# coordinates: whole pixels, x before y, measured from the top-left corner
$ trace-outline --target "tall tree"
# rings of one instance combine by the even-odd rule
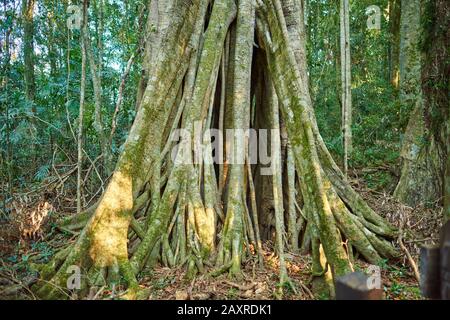
[[[401,201],[413,206],[420,204],[431,204],[441,200],[443,193],[443,180],[446,156],[445,143],[445,115],[448,114],[447,107],[440,107],[439,114],[445,113],[436,118],[441,120],[431,126],[431,110],[438,110],[435,105],[445,105],[446,100],[442,101],[442,88],[445,84],[439,84],[438,89],[433,89],[431,71],[434,67],[430,66],[430,59],[437,60],[430,52],[425,53],[425,58],[421,51],[421,35],[424,31],[422,25],[427,20],[425,8],[430,5],[426,0],[401,1],[401,28],[400,51],[400,100],[403,106],[411,110],[409,121],[404,135],[401,153],[402,165],[400,180],[394,192],[394,197]]]
[[[83,183],[82,179],[83,161],[83,126],[85,107],[86,79],[86,42],[83,37],[86,37],[87,29],[87,18],[88,0],[84,0],[83,3],[82,17],[81,40],[81,49],[82,59],[81,74],[80,93],[78,134],[77,143],[78,141],[78,149],[77,172],[77,213],[81,212],[83,205],[82,193]]]
[[[34,19],[33,21],[35,6],[35,0],[23,0],[22,5],[23,36],[23,47],[24,57],[25,73],[24,71],[25,79],[25,84],[26,90],[25,90],[27,102],[31,104],[33,113],[36,111],[34,104],[36,89],[35,77],[34,52]]]
[[[23,35],[24,72],[25,88],[25,100],[27,105],[30,109],[32,115],[30,122],[32,131],[36,130],[36,121],[34,117],[36,114],[36,106],[35,102],[36,90],[35,74],[34,43],[34,20],[35,0],[22,0],[22,13]],[[32,155],[33,159],[36,159],[37,153],[36,155],[35,144],[32,145]]]
[[[340,0],[340,44],[341,66],[341,92],[342,114],[342,131],[343,139],[344,161],[344,172],[346,176],[348,173],[348,163],[352,148],[352,132],[351,128],[352,118],[352,107],[351,84],[351,69],[350,46],[350,35],[349,0]]]
[[[421,44],[423,64],[421,79],[424,98],[424,118],[426,134],[431,135],[435,141],[436,147],[427,151],[426,157],[430,157],[436,165],[437,175],[444,177],[435,182],[437,184],[435,198],[439,199],[442,195],[445,199],[446,208],[444,212],[447,220],[450,216],[449,205],[450,178],[448,178],[450,171],[449,163],[450,133],[450,115],[449,104],[450,104],[448,92],[450,85],[450,5],[448,1],[442,0],[433,1],[429,0],[424,0],[422,5],[424,20],[422,24],[424,30],[423,32]]]
[[[389,0],[389,22],[390,32],[389,59],[390,63],[389,67],[390,81],[394,88],[398,89],[399,83],[399,62],[400,34],[400,29],[401,7],[401,0]]]
[[[101,36],[99,33],[98,47],[98,59],[96,59],[92,46],[89,28],[86,28],[86,32],[83,33],[82,39],[86,52],[86,56],[90,67],[90,71],[93,85],[95,110],[94,113],[94,127],[98,136],[103,158],[104,167],[108,176],[113,169],[112,158],[112,152],[108,137],[104,125],[102,108],[103,106],[103,94],[102,79],[101,75],[102,71],[103,45],[101,40]],[[98,4],[102,7],[102,1]],[[101,33],[102,26],[99,30]],[[102,12],[101,7],[99,12]],[[99,25],[102,25],[101,21]]]
[[[228,272],[233,277],[241,277],[241,263],[252,254],[251,248],[260,248],[256,242],[260,221],[275,217],[277,252],[283,262],[284,212],[281,184],[283,174],[281,162],[281,137],[274,137],[271,152],[274,161],[272,185],[274,216],[264,218],[254,202],[254,182],[249,151],[254,145],[245,130],[252,128],[278,129],[280,120],[286,128],[302,198],[301,209],[307,221],[298,232],[301,237],[311,238],[315,275],[328,274],[335,278],[352,270],[347,251],[343,244],[347,239],[370,263],[380,263],[382,258],[396,256],[396,251],[388,240],[396,235],[396,229],[374,212],[352,188],[330,155],[319,132],[309,91],[305,54],[305,31],[299,13],[304,14],[299,0],[262,0],[255,6],[253,0],[227,1],[192,0],[188,1],[167,1],[158,21],[171,21],[158,31],[161,41],[152,44],[152,49],[159,54],[147,54],[144,62],[150,70],[137,114],[110,181],[98,203],[75,217],[62,220],[63,227],[73,230],[82,228],[77,241],[58,254],[51,263],[39,269],[43,280],[34,289],[41,298],[64,297],[60,289],[65,287],[70,266],[78,265],[87,276],[83,278],[83,286],[97,285],[104,279],[122,279],[128,290],[124,296],[130,298],[143,297],[136,276],[157,259],[167,266],[185,266],[190,277],[214,265],[213,274]],[[234,129],[224,139],[213,147],[211,143],[213,133],[210,128]],[[227,161],[213,164],[213,150],[223,150]],[[270,121],[255,121],[258,113]],[[221,190],[216,173],[223,173]],[[282,269],[281,282],[287,281]]]

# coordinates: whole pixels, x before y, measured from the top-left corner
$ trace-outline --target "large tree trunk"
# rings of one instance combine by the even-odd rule
[[[256,8],[251,0],[230,1],[226,0],[171,1],[159,13],[158,21],[169,21],[147,51],[144,63],[148,69],[148,80],[136,118],[109,185],[98,204],[72,219],[64,221],[65,228],[82,229],[77,243],[67,249],[41,270],[41,276],[49,282],[36,288],[41,297],[47,298],[61,295],[53,284],[64,287],[68,276],[65,272],[70,265],[80,265],[91,281],[85,281],[85,286],[100,284],[95,280],[116,278],[119,273],[125,278],[129,297],[137,297],[138,289],[136,276],[143,268],[150,267],[157,261],[170,267],[186,265],[188,277],[211,268],[213,276],[227,271],[233,277],[241,277],[241,263],[255,252],[262,263],[260,236],[262,221],[274,221],[277,250],[281,262],[280,282],[288,281],[284,266],[284,196],[288,194],[289,228],[297,247],[311,239],[315,275],[327,274],[333,277],[352,270],[343,242],[347,240],[371,263],[379,263],[382,257],[391,257],[397,253],[386,239],[395,235],[395,230],[371,209],[350,186],[328,152],[318,130],[309,93],[302,6],[299,0],[263,0]],[[270,179],[261,179],[264,169],[260,164],[252,166],[249,150],[254,147],[248,128],[281,129],[285,126],[287,137],[277,129],[272,131]],[[271,184],[267,189],[273,210],[259,210],[256,194],[267,181]],[[211,128],[235,129],[232,135],[215,135]],[[225,154],[226,162],[212,163],[218,154]],[[283,193],[283,178],[290,175],[287,192]],[[297,176],[300,196],[294,196]],[[258,39],[254,39],[256,19]],[[218,144],[211,145],[213,135]],[[289,158],[287,167],[281,164]]]
[[[182,2],[176,7],[172,7],[170,13],[172,20],[171,28],[167,29],[164,34],[160,53],[151,62],[153,66],[153,73],[149,79],[138,113],[110,182],[97,207],[94,214],[80,235],[77,242],[70,251],[55,275],[49,272],[53,282],[59,286],[65,287],[68,276],[66,270],[72,265],[79,264],[88,269],[94,264],[94,269],[100,269],[108,267],[112,270],[120,270],[132,289],[136,289],[135,271],[130,266],[128,258],[128,229],[132,216],[134,199],[143,192],[148,192],[142,188],[151,179],[159,179],[159,173],[154,168],[158,168],[161,154],[161,148],[164,144],[163,139],[163,131],[160,127],[161,123],[166,123],[180,88],[183,77],[188,67],[189,61],[197,46],[192,40],[196,22],[201,20],[199,7],[205,6],[204,1],[198,0],[189,2]],[[45,284],[39,288],[38,293],[45,297],[57,297],[62,295],[52,284]],[[158,225],[165,223],[161,219],[155,218],[147,233],[154,229],[158,230]]]
[[[344,158],[343,160],[345,176],[348,174],[348,163],[352,148],[352,133],[351,129],[352,117],[352,107],[351,84],[351,71],[350,48],[350,30],[349,23],[350,25],[349,10],[349,0],[340,0],[340,45],[341,67],[341,91],[342,113],[342,120],[341,125],[342,129]]]
[[[433,99],[429,97],[429,91],[425,93],[430,84],[422,81],[422,77],[427,59],[422,57],[419,45],[421,32],[421,13],[424,9],[420,0],[402,1],[401,14],[400,70],[400,100],[404,107],[411,110],[410,118],[403,139],[403,143],[401,152],[402,164],[401,176],[398,184],[394,192],[394,197],[411,206],[422,204],[430,205],[439,201],[443,193],[443,174],[445,166],[445,144],[442,138],[443,127],[430,128],[430,120],[427,114],[432,114],[427,111],[434,107],[428,105],[433,103]]]

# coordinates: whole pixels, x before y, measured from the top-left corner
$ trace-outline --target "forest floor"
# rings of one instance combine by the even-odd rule
[[[263,245],[264,269],[259,268],[256,257],[246,260],[243,265],[243,280],[234,282],[224,274],[214,278],[206,273],[191,280],[186,280],[184,268],[169,268],[158,265],[150,270],[145,270],[139,275],[140,287],[150,289],[150,299],[179,299],[183,300],[214,299],[279,299],[278,270],[278,259],[274,252],[272,244],[268,242]],[[359,180],[355,180],[353,184],[375,210],[403,231],[402,250],[397,239],[394,243],[403,256],[394,261],[384,261],[380,267],[385,300],[421,299],[419,287],[405,249],[409,252],[417,265],[420,245],[433,244],[438,240],[437,230],[441,227],[440,210],[421,207],[411,208],[401,205],[384,193],[369,189]],[[61,233],[52,222],[53,218],[47,224],[40,239],[28,241],[21,240],[9,222],[0,219],[0,299],[36,299],[28,287],[36,279],[31,269],[32,263],[44,263],[49,261],[55,252],[76,240],[76,234]],[[326,299],[326,296],[314,295],[312,288],[311,262],[309,255],[302,255],[286,252],[286,257],[288,272],[295,289],[283,288],[283,299],[303,300],[308,299]],[[120,293],[120,288],[101,287],[89,294],[96,299],[115,299]],[[364,272],[370,265],[359,259],[355,259],[354,269]]]

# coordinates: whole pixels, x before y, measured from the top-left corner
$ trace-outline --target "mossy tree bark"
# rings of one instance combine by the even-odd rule
[[[445,144],[445,120],[448,115],[448,102],[446,107],[441,107],[446,104],[442,99],[442,87],[447,88],[442,77],[437,77],[441,82],[434,91],[430,82],[430,73],[432,69],[430,62],[434,60],[432,51],[424,54],[420,48],[421,34],[427,34],[422,26],[428,4],[419,0],[402,1],[401,16],[400,63],[400,100],[404,107],[411,110],[410,118],[404,135],[401,153],[402,163],[401,176],[398,184],[394,192],[394,197],[411,206],[422,204],[430,205],[441,202],[443,191],[443,178],[445,170],[446,149]],[[441,47],[435,47],[437,54],[442,53]],[[434,113],[432,110],[438,111],[438,116],[430,116]],[[438,70],[443,70],[441,66]]]
[[[447,1],[440,0],[436,1],[426,1],[423,7],[423,14],[426,18],[427,23],[423,24],[424,31],[422,34],[422,58],[424,63],[422,70],[421,78],[424,101],[424,112],[425,126],[429,133],[434,139],[436,146],[434,155],[429,153],[435,160],[439,176],[446,176],[435,182],[437,191],[436,198],[441,197],[445,198],[444,220],[450,218],[449,204],[450,178],[449,180],[450,166],[449,158],[450,138],[450,115],[449,104],[450,104],[448,92],[450,85],[449,75],[450,71],[450,29],[441,27],[450,25],[450,5]]]
[[[348,242],[370,263],[378,263],[382,257],[390,257],[397,254],[387,239],[395,235],[395,230],[371,209],[351,187],[327,150],[318,130],[309,93],[302,6],[300,0],[267,0],[255,2],[251,0],[192,0],[169,2],[158,13],[158,33],[150,51],[147,43],[144,65],[147,69],[146,84],[136,118],[107,189],[97,204],[83,213],[63,222],[63,228],[73,230],[82,229],[77,242],[63,251],[48,265],[41,268],[42,283],[35,288],[39,296],[46,298],[61,297],[68,277],[67,270],[71,265],[82,266],[85,286],[97,285],[103,277],[110,282],[122,276],[128,289],[126,297],[139,297],[137,276],[143,268],[151,267],[157,261],[169,267],[186,265],[188,277],[212,268],[212,276],[228,271],[231,277],[241,277],[241,264],[248,259],[258,258],[262,263],[260,234],[263,221],[274,221],[275,233],[274,238],[281,263],[280,278],[282,283],[288,281],[284,266],[284,222],[288,221],[292,248],[312,246],[315,274],[342,275],[352,269],[344,242]],[[251,137],[246,131],[251,128],[276,129],[271,137],[271,178],[261,180],[263,168],[250,162]],[[271,195],[269,210],[261,210],[256,202],[258,190],[268,182],[271,186],[264,189]],[[233,134],[224,134],[221,142],[210,128],[234,129]],[[226,162],[212,163],[218,154],[224,154]],[[213,135],[220,142],[212,146]]]

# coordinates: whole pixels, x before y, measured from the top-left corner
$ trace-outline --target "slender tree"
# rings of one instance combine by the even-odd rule
[[[342,114],[342,129],[343,139],[344,161],[344,172],[346,176],[348,173],[348,163],[352,147],[352,133],[351,129],[352,117],[352,108],[351,85],[351,71],[350,48],[350,33],[349,0],[340,0],[340,44],[341,66],[341,92]]]
[[[32,110],[34,114],[36,112],[34,104],[36,88],[35,78],[34,61],[34,21],[33,21],[35,6],[35,0],[23,0],[22,5],[22,15],[24,40],[23,43],[24,60],[25,70],[24,74],[25,76],[25,91],[27,100],[32,106]]]
[[[424,9],[431,4],[418,0],[402,1],[401,14],[400,71],[400,100],[403,106],[411,111],[408,125],[404,134],[401,154],[402,162],[401,177],[393,195],[398,199],[412,206],[420,204],[431,204],[441,200],[443,193],[443,180],[446,157],[445,142],[445,119],[448,112],[446,107],[438,108],[434,105],[444,105],[446,100],[435,99],[442,96],[442,88],[446,86],[443,80],[438,85],[437,89],[433,89],[431,72],[430,59],[440,61],[429,52],[423,55],[420,44],[421,40],[420,35],[424,32],[423,23],[427,20]],[[431,116],[437,110],[440,116],[434,117],[440,121],[433,120]],[[442,67],[436,70],[446,70]],[[437,51],[441,54],[441,48]],[[441,75],[436,79],[442,79]]]

